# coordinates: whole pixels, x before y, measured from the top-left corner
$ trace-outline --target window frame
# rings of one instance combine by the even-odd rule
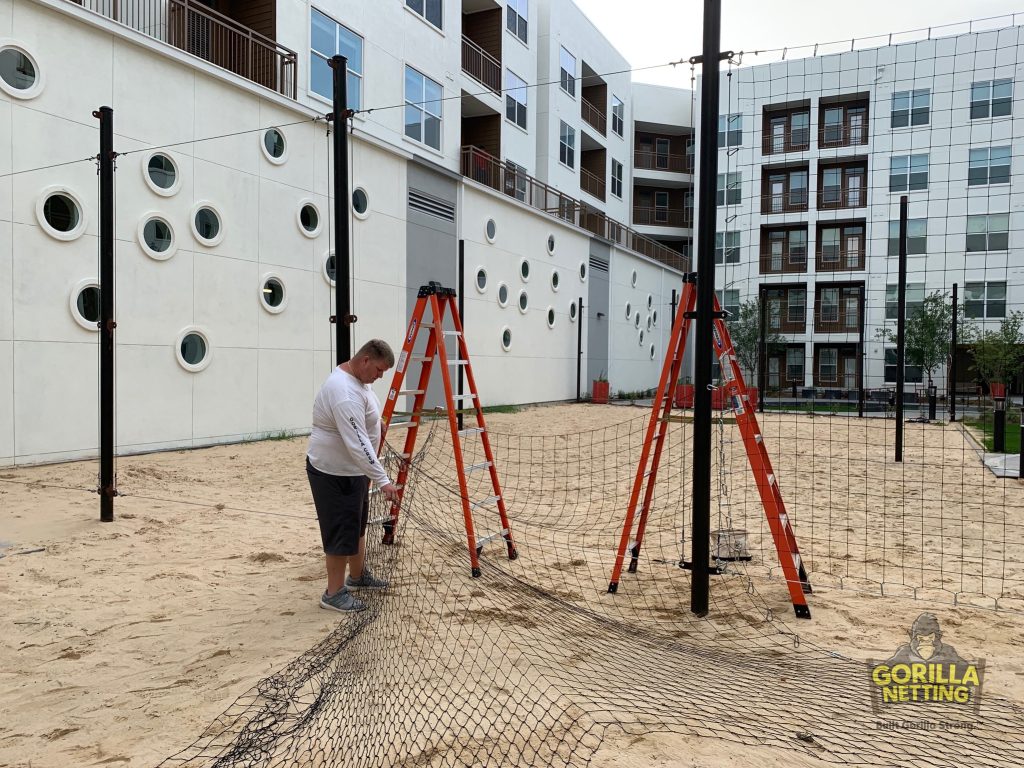
[[[1012,116],[1014,78],[998,78],[992,80],[972,82],[970,91],[969,116],[971,120],[980,119],[989,119]],[[1009,85],[1009,94],[996,97],[995,92],[997,87],[1001,88]],[[981,91],[985,92],[985,96],[977,97]]]
[[[718,131],[718,148],[723,149],[742,146],[743,142],[743,113],[727,113],[723,115],[719,114]]]
[[[575,100],[576,96],[576,70],[577,60],[575,56],[563,46],[560,46],[559,65],[560,63],[560,87],[565,93]],[[565,69],[566,57],[572,61],[573,69],[571,73]]]
[[[405,7],[410,11],[421,18],[433,27],[440,31],[444,32],[444,0],[405,0]],[[431,19],[428,15],[431,6],[436,7],[439,18],[437,22]],[[415,7],[417,4],[422,7],[419,8]]]
[[[442,152],[444,133],[443,107],[444,101],[444,89],[442,85],[411,65],[406,63],[403,81],[404,98],[403,125],[403,137],[439,152]],[[408,87],[409,72],[415,73],[422,80],[422,101],[417,102],[409,100]],[[426,115],[436,118],[438,122],[438,147],[433,145],[426,141]],[[417,110],[420,114],[419,124],[421,137],[417,138],[408,133],[408,116],[410,108]],[[440,92],[438,99],[427,99],[427,82],[437,86]],[[440,113],[436,115],[428,111],[427,105],[435,102],[439,105]]]
[[[817,229],[816,256],[816,269],[824,271],[859,271],[865,269],[866,249],[866,222],[862,220],[854,221],[819,221]],[[837,232],[835,258],[828,258],[825,250],[826,232],[833,230]],[[850,237],[858,237],[858,247],[856,251],[852,251],[848,248]],[[851,254],[856,258],[851,260]]]
[[[890,155],[889,192],[906,192],[927,190],[929,182],[929,153],[918,154]],[[924,168],[923,173],[920,169],[923,163]]]
[[[965,253],[979,253],[993,251],[1009,251],[1009,229],[1010,213],[999,213],[973,214],[967,216],[967,225],[965,245]],[[998,229],[993,229],[993,219],[1002,219],[1003,227]],[[972,232],[972,220],[975,225],[983,223],[985,228]],[[983,247],[977,247],[978,242],[981,237]],[[972,248],[972,237],[976,245]],[[998,239],[993,243],[994,234]]]
[[[763,181],[761,215],[769,215],[790,212],[801,212],[809,210],[809,166],[795,166],[792,167],[763,171],[762,176]],[[772,186],[781,179],[783,188],[780,197],[772,191]],[[803,177],[803,186],[794,186],[794,180]],[[781,198],[776,206],[776,197]]]
[[[973,319],[1001,319],[1006,317],[1007,293],[1007,281],[973,281],[964,283],[964,301],[963,305],[965,317]],[[994,290],[1002,296],[990,295]],[[977,286],[981,286],[979,294]]]
[[[715,237],[715,264],[728,264],[739,263],[741,259],[741,248],[742,240],[740,230],[727,230],[723,232],[716,232]]]
[[[910,317],[914,311],[922,308],[925,296],[925,284],[922,282],[906,283],[906,316]],[[884,308],[886,320],[898,320],[898,284],[887,284],[886,288]]]
[[[808,231],[806,225],[788,226],[782,226],[762,227],[761,232],[761,250],[760,257],[761,263],[760,274],[777,274],[806,272],[807,262]],[[781,246],[779,254],[778,266],[775,265],[775,253],[772,246],[778,242]],[[794,235],[802,236],[802,243],[794,243]],[[799,256],[801,249],[803,256]]]
[[[910,128],[930,125],[930,88],[915,89],[893,92],[891,99],[890,124],[891,129]],[[906,106],[897,106],[898,100],[905,100]],[[918,99],[924,99],[924,106],[917,106]],[[918,119],[923,109],[923,120]]]
[[[737,205],[741,203],[742,199],[742,172],[737,172],[717,173],[716,198],[716,206],[731,205]]]
[[[907,256],[927,254],[927,218],[908,219]],[[899,255],[899,220],[890,220],[889,225],[887,255],[891,257]],[[911,230],[918,231],[922,226],[924,230],[924,234],[914,234]]]
[[[523,43],[528,45],[529,27],[528,19],[529,15],[528,0],[506,0],[506,30],[508,31]]]
[[[510,69],[505,67],[505,119],[523,129],[528,131],[528,90],[527,83]],[[522,102],[517,97],[518,92],[523,96]],[[509,117],[510,108],[514,116]]]
[[[968,153],[968,172],[967,183],[968,187],[1010,184],[1012,161],[1012,144],[971,148]],[[997,160],[1003,160],[1005,154],[1005,165],[993,163],[993,152],[998,152]]]
[[[623,195],[623,164],[611,157],[610,188],[610,194],[617,198],[622,199]],[[618,188],[618,192],[616,192],[616,184]]]
[[[575,170],[575,128],[560,119],[559,146],[559,162],[563,165],[571,169]]]
[[[868,144],[869,124],[869,101],[862,99],[848,101],[819,104],[819,116],[818,139],[819,147],[838,147]],[[828,117],[829,113],[839,111],[839,122],[828,123]],[[837,138],[829,138],[829,130],[838,128],[839,134]],[[861,118],[855,121],[855,117]]]
[[[791,109],[774,111],[765,110],[764,123],[767,127],[762,143],[762,155],[775,155],[798,151],[807,151],[810,147],[810,106],[803,106]],[[794,118],[801,115],[806,116],[806,124],[803,128],[797,129],[793,127]],[[781,144],[777,143],[774,133],[774,126],[781,121],[782,128]],[[805,141],[796,141],[796,133],[799,129],[804,131]]]
[[[624,102],[612,93],[611,122],[612,132],[619,136],[620,138],[624,137]]]
[[[358,70],[353,70],[352,63],[352,57],[348,57],[347,75],[348,109],[358,110],[361,108],[363,91],[364,71],[363,61],[365,50],[365,38],[349,27],[339,22],[328,14],[315,6],[311,5],[309,21],[310,40],[309,44],[310,60],[308,83],[308,92],[316,97],[329,101],[333,101],[333,85],[332,92],[324,94],[314,88],[314,73],[313,58],[317,57],[326,63],[330,61],[331,56],[340,54],[342,50],[339,45],[342,30],[350,34],[358,41],[359,53]],[[336,26],[335,33],[335,51],[329,56],[313,47],[313,32],[314,14],[318,14],[322,17]]]

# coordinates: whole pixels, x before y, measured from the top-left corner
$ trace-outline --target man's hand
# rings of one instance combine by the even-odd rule
[[[380,487],[380,492],[390,501],[397,501],[399,497],[399,486],[393,483],[389,483]]]

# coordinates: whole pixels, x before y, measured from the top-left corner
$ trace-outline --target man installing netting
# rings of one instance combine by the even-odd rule
[[[389,501],[398,499],[398,487],[392,483],[377,456],[381,440],[380,404],[370,385],[394,365],[394,353],[385,341],[374,339],[364,344],[350,360],[336,367],[322,386],[314,401],[311,432],[308,446],[306,468],[317,514],[326,561],[327,587],[320,599],[321,608],[343,612],[361,611],[367,606],[349,590],[386,588],[387,581],[374,577],[364,563],[365,537],[369,511],[369,486],[371,479]]]

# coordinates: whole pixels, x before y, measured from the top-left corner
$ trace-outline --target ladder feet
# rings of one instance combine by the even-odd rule
[[[618,582],[610,582],[607,591],[612,594],[616,593],[618,588]]]
[[[483,545],[481,545],[476,547],[476,553],[478,557],[482,554],[483,549]]]
[[[806,619],[811,619],[811,613],[808,605],[794,605],[795,612],[796,618]]]
[[[508,558],[510,561],[518,559],[518,552],[514,545],[508,542]]]
[[[627,569],[627,572],[632,573],[636,573],[638,566],[638,559],[634,557],[630,562]]]
[[[474,567],[476,568],[472,568],[471,573],[473,578],[479,578],[481,575],[481,569],[478,567]]]
[[[382,539],[382,544],[387,545],[394,545],[394,533],[392,528],[385,527]]]
[[[803,594],[812,594],[812,585],[807,581],[801,583]]]

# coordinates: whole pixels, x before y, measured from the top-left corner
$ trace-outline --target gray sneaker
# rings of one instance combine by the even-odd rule
[[[353,579],[350,574],[346,579],[345,587],[352,590],[369,589],[383,589],[389,586],[389,582],[385,580],[373,576],[368,567],[364,566],[362,574],[359,579]]]
[[[352,595],[347,588],[342,588],[330,596],[325,592],[320,599],[320,607],[326,609],[342,612],[357,612],[366,609],[366,604]]]

